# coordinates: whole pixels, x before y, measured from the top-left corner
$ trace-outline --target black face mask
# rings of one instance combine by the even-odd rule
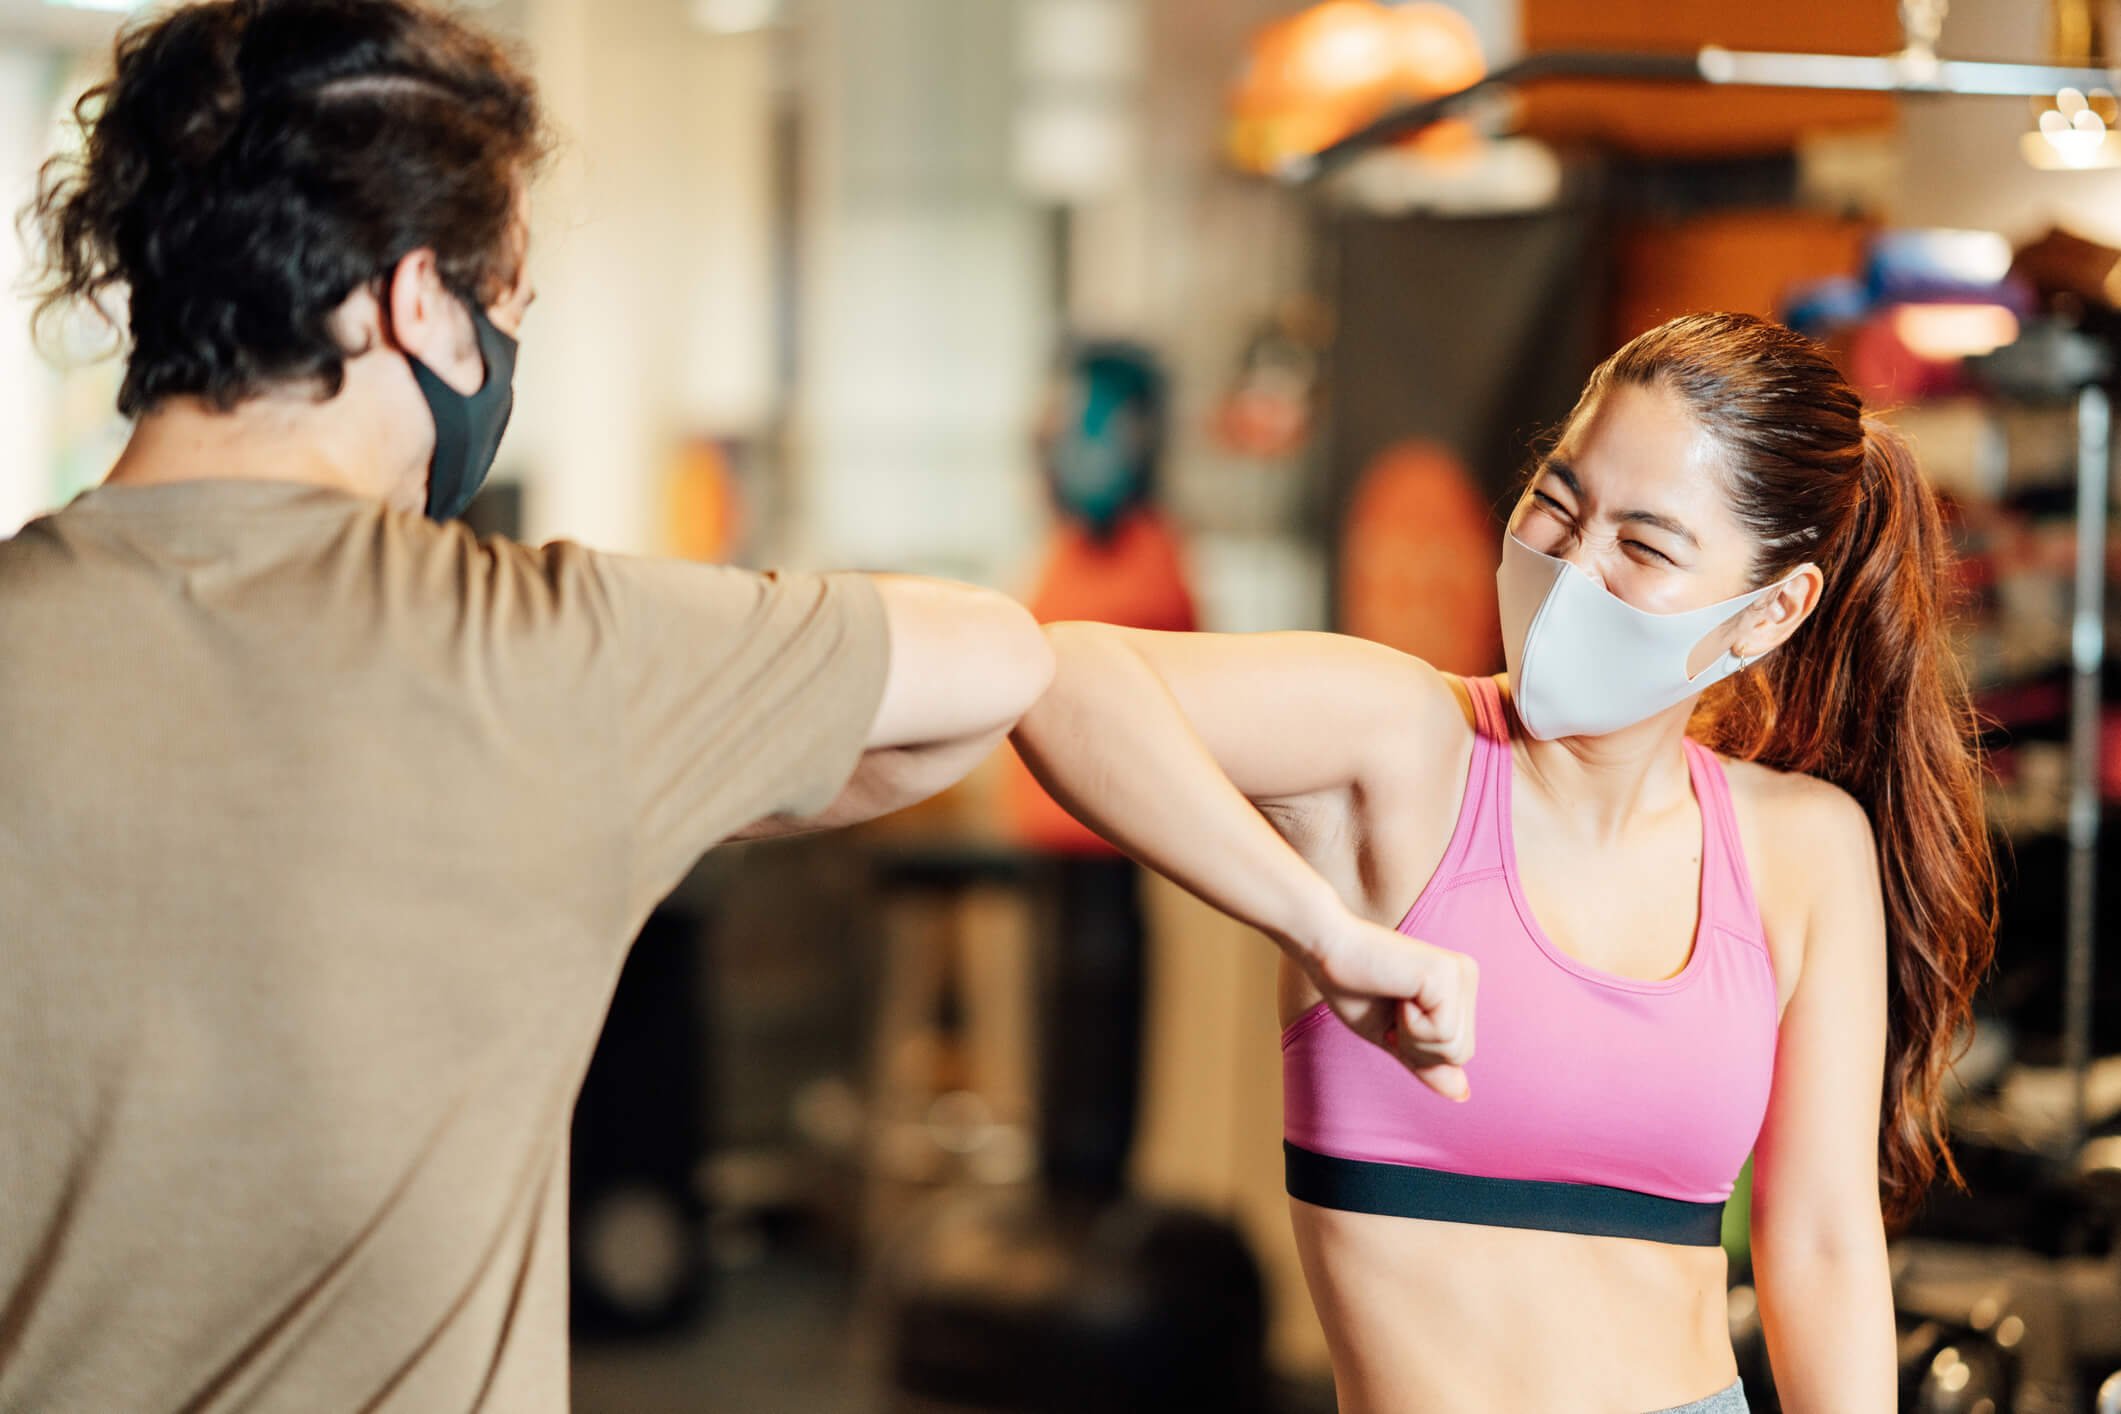
[[[471,396],[458,393],[415,356],[406,356],[435,423],[436,437],[430,468],[426,514],[439,522],[460,516],[484,483],[491,468],[513,408],[512,382],[519,342],[495,326],[476,304],[467,300],[485,370],[484,384]]]

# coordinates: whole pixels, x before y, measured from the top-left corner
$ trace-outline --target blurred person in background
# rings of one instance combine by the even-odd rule
[[[1884,1218],[1908,1213],[1944,1165],[1942,1080],[1993,947],[1994,889],[1966,689],[1955,673],[1939,600],[1946,549],[1936,501],[1908,453],[1814,344],[1750,315],[1695,315],[1644,333],[1597,369],[1551,451],[1538,460],[1507,527],[1498,582],[1507,676],[1458,678],[1378,644],[1335,635],[1175,636],[1078,623],[1050,627],[1058,673],[1014,741],[1059,801],[1132,855],[1241,919],[1278,932],[1336,907],[1467,956],[1479,970],[1478,1034],[1426,1031],[1388,1006],[1348,1002],[1287,969],[1282,990],[1286,1159],[1292,1218],[1344,1411],[1742,1411],[1727,1321],[1721,1209],[1751,1151],[1753,1270],[1783,1409],[1889,1411],[1898,1380]],[[1412,1076],[1349,1029],[1413,1046]]]

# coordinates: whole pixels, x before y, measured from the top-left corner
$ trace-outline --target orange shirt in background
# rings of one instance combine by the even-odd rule
[[[1056,532],[1028,605],[1041,623],[1086,620],[1151,630],[1192,631],[1198,627],[1198,616],[1185,571],[1184,555],[1174,530],[1158,512],[1145,509],[1127,515],[1108,540],[1098,541],[1076,523],[1063,522]],[[1006,772],[1004,803],[1011,830],[1027,845],[1050,852],[1073,855],[1109,855],[1117,852],[1053,801],[1011,751]]]

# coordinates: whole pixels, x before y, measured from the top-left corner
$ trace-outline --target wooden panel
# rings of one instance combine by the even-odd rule
[[[1679,314],[1708,310],[1729,310],[1773,317],[1785,291],[1797,281],[1857,272],[1870,226],[1862,222],[1791,210],[1761,210],[1724,213],[1678,221],[1637,223],[1619,234],[1611,319],[1611,347]]]
[[[1500,671],[1502,654],[1495,581],[1502,529],[1489,499],[1478,492],[1462,463],[1439,444],[1410,439],[1382,451],[1364,474],[1351,501],[1343,530],[1340,629],[1411,654],[1446,672],[1466,677]]]
[[[1524,94],[1526,130],[1551,141],[1589,143],[1647,155],[1690,156],[1754,154],[1791,149],[1803,134],[1820,130],[1881,127],[1895,121],[1895,100],[1885,95],[1815,93],[1670,84],[1559,82],[1531,86]],[[1799,0],[1795,3],[1761,3],[1757,0],[1522,0],[1525,51],[1565,49],[1684,51],[1709,43],[1734,48],[1877,55],[1899,49],[1901,37],[1894,0]]]

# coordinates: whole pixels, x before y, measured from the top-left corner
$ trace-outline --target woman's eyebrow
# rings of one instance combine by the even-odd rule
[[[1645,524],[1669,533],[1697,550],[1700,548],[1698,539],[1684,524],[1668,516],[1648,510],[1635,509],[1616,513],[1615,519],[1621,522]],[[1553,475],[1579,500],[1583,499],[1582,487],[1572,468],[1567,463],[1550,457],[1542,466],[1542,474]]]

